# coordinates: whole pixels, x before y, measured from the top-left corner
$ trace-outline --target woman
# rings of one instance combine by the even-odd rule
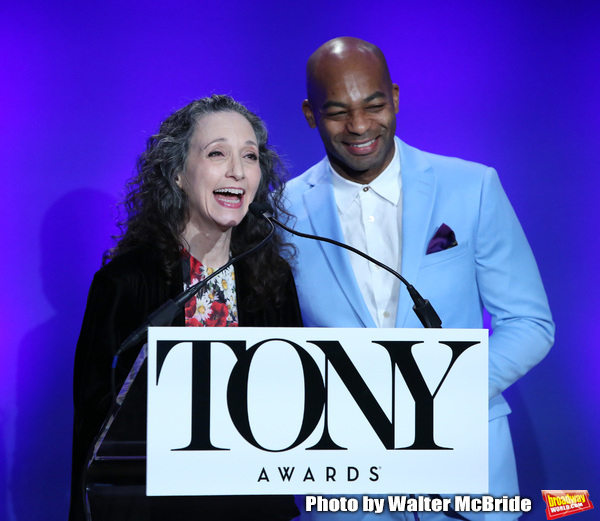
[[[149,139],[145,151],[138,160],[138,173],[128,184],[128,193],[124,202],[127,218],[120,223],[122,232],[115,247],[106,253],[103,268],[95,274],[90,291],[75,358],[74,395],[75,402],[72,491],[70,521],[85,520],[85,481],[94,481],[86,471],[91,448],[112,404],[111,367],[113,356],[125,339],[160,305],[179,294],[191,284],[224,265],[230,258],[250,249],[268,234],[270,225],[246,212],[251,201],[269,202],[280,212],[283,183],[278,174],[281,166],[277,153],[267,147],[267,130],[258,117],[228,96],[210,96],[193,102],[173,114],[162,123],[158,133]],[[294,283],[289,266],[282,256],[286,246],[277,234],[266,246],[224,271],[188,303],[172,326],[302,326]],[[93,520],[147,519],[192,520],[219,519],[291,519],[299,514],[291,496],[177,497],[145,497],[143,482],[132,487],[96,487],[88,496]],[[139,374],[117,419],[126,424],[110,428],[122,433],[123,441],[145,441],[145,374]],[[116,368],[116,388],[120,389],[140,350],[141,345],[123,352]],[[132,401],[137,414],[131,417]],[[115,477],[124,476],[120,470]]]

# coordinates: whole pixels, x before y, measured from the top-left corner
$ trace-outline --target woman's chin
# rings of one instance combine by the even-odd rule
[[[222,219],[215,221],[215,225],[224,233],[228,232],[230,230],[236,226],[239,225],[243,218],[243,216],[238,218]]]

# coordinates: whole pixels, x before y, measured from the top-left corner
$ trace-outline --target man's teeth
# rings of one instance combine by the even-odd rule
[[[375,139],[372,140],[362,144],[353,144],[352,146],[356,148],[362,148],[367,147],[374,143],[375,141]]]

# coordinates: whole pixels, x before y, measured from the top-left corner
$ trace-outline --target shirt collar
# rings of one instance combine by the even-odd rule
[[[368,186],[379,195],[394,205],[398,205],[400,199],[401,185],[401,168],[399,152],[397,145],[394,140],[395,153],[392,160],[385,170],[370,183],[365,185],[351,181],[339,175],[332,167],[330,162],[328,161],[336,202],[339,212],[344,213],[350,206],[361,190]]]

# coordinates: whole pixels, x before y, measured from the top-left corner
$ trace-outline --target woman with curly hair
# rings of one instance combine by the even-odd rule
[[[271,225],[247,212],[250,202],[268,202],[282,214],[282,166],[277,154],[267,146],[268,133],[260,118],[228,96],[217,95],[196,100],[169,116],[150,139],[137,164],[137,175],[128,183],[125,201],[126,218],[120,222],[121,233],[114,248],[105,253],[103,265],[92,282],[75,357],[73,469],[70,521],[82,521],[90,515],[92,520],[217,520],[236,519],[287,520],[299,515],[292,496],[176,497],[145,497],[145,484],[124,482],[124,486],[93,486],[88,470],[91,448],[112,405],[111,363],[121,344],[153,311],[191,285],[225,265],[231,258],[252,248],[268,235]],[[290,253],[277,233],[265,246],[223,271],[194,296],[171,325],[178,326],[302,326],[291,268],[282,256]],[[129,411],[124,426],[114,426],[131,445],[145,440],[146,396],[144,366],[127,398]],[[121,353],[115,371],[116,389],[122,386],[140,351],[141,345]],[[131,415],[132,402],[136,413]]]

